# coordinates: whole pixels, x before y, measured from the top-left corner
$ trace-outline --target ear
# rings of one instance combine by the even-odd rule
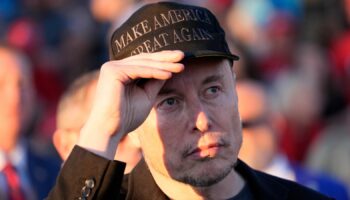
[[[61,139],[62,141],[61,135],[64,134],[62,130],[60,129],[56,129],[53,135],[53,138],[52,138],[54,146],[55,146],[56,150],[59,154],[62,160],[64,160],[64,155],[65,155],[63,151],[63,147],[62,147],[63,145]]]
[[[62,159],[62,160],[66,160],[72,149],[74,145],[77,141],[77,138],[74,133],[69,133],[66,131],[62,129],[56,129],[53,135],[53,143],[55,147]]]

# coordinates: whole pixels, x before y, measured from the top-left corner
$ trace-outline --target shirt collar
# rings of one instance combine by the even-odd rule
[[[26,144],[22,141],[18,143],[17,143],[14,149],[7,155],[6,155],[4,151],[0,150],[0,171],[4,168],[7,162],[8,159],[16,169],[22,169],[25,167],[26,159],[26,155],[25,146]]]

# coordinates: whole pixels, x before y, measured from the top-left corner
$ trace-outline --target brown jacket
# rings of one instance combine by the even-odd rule
[[[75,146],[71,154],[61,170],[55,186],[51,191],[47,199],[50,200],[67,200],[80,199],[103,200],[120,200],[124,199],[141,200],[164,200],[168,199],[164,193],[159,189],[151,175],[144,161],[140,162],[131,173],[123,178],[125,163],[107,160],[77,146]],[[316,200],[331,199],[310,189],[293,182],[272,176],[252,169],[240,160],[236,164],[235,169],[245,180],[253,194],[255,199],[270,200]]]

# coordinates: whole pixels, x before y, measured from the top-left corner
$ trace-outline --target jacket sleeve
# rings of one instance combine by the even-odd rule
[[[112,161],[99,156],[88,151],[76,145],[61,170],[57,178],[54,186],[51,190],[47,198],[49,200],[60,200],[65,199],[69,200],[78,199],[84,199],[88,200],[99,199],[118,199],[119,195],[125,167],[125,163],[117,161]]]

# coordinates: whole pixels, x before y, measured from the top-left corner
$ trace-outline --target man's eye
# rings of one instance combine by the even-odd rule
[[[213,94],[218,92],[219,90],[219,88],[217,87],[211,87],[208,89],[208,93],[209,93]]]
[[[168,98],[170,99],[166,99],[164,102],[164,104],[171,106],[175,104],[176,104],[176,99],[172,98]]]
[[[220,87],[216,86],[212,86],[212,87],[207,88],[205,92],[205,96],[210,98],[211,97],[216,97],[220,91]]]
[[[178,103],[179,103],[177,99],[175,98],[168,98],[164,100],[159,104],[158,108],[159,107],[160,109],[167,110],[174,108]]]

